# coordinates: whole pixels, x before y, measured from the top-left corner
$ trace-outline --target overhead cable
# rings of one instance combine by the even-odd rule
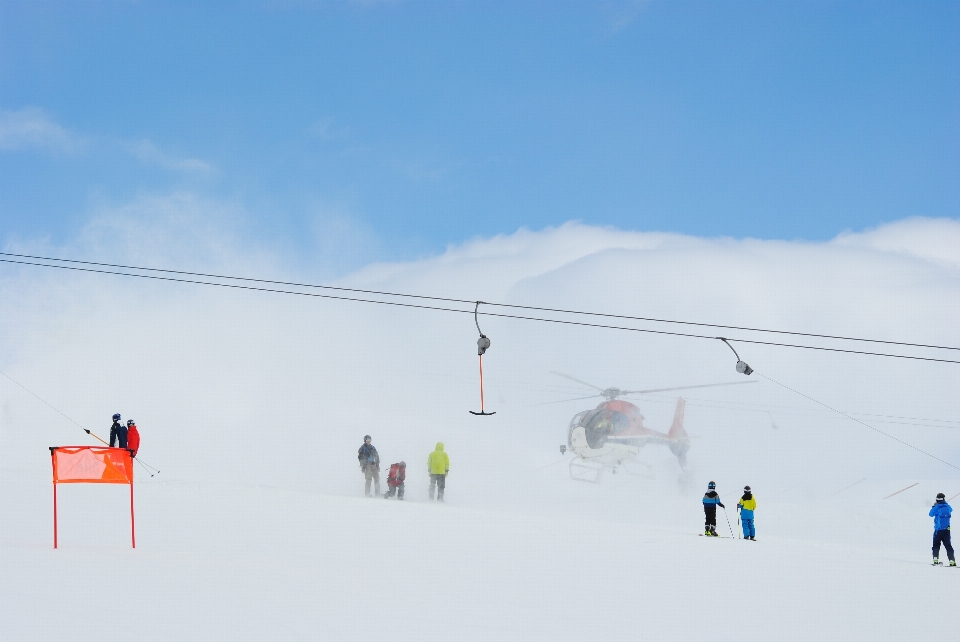
[[[878,429],[871,425],[854,417],[849,414],[832,407],[799,391],[762,374],[757,373],[758,376],[828,409],[836,413],[868,428],[882,435],[900,443],[918,452],[957,470],[960,470],[960,466],[955,465],[919,448],[888,433]]]
[[[89,435],[93,437],[107,446],[110,447],[108,443],[90,430],[83,427],[83,426],[35,393],[30,390],[4,372],[0,371],[0,375],[2,375],[31,395],[68,420]],[[151,477],[155,476],[153,471],[158,474],[160,471],[149,465],[137,458],[132,458],[147,470]]]
[[[8,259],[0,259],[4,263],[43,267],[91,273],[115,275],[162,281],[203,285],[250,291],[254,291],[384,305],[465,314],[474,314],[473,310],[468,310],[371,299],[270,288],[188,279],[60,265],[54,265]],[[510,314],[485,312],[485,316],[603,329],[608,329],[680,337],[716,340],[720,337],[696,334],[639,328]],[[728,341],[773,346],[832,352],[955,364],[960,364],[960,360],[941,359],[929,357],[874,352],[746,339],[730,337]],[[364,291],[344,288],[330,288],[351,292],[359,292],[389,296],[401,296],[452,302],[461,302],[456,299]],[[524,308],[522,306],[509,306],[498,304],[502,307]],[[898,344],[925,347],[919,344]],[[211,278],[235,278],[231,277],[217,277],[211,274]],[[463,300],[464,303],[473,304],[477,302]],[[303,286],[308,287],[328,287],[324,286]]]
[[[960,351],[959,347],[835,335],[821,334],[740,326],[736,326],[616,314],[500,303],[485,302],[486,305],[509,308],[562,314],[581,315],[670,324],[738,330],[838,340],[863,342],[910,347]],[[396,297],[412,298],[453,303],[475,304],[473,300],[401,293],[282,281],[176,270],[56,258],[0,252],[0,256],[69,263],[193,276],[208,278],[227,279],[259,283],[331,290]]]

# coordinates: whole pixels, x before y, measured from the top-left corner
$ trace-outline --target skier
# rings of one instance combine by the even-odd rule
[[[932,553],[934,565],[940,565],[939,554],[942,542],[946,549],[951,567],[956,565],[954,550],[951,543],[950,528],[950,520],[952,511],[952,507],[947,503],[943,493],[939,493],[936,498],[936,502],[929,511],[929,516],[934,517],[934,529]]]
[[[388,488],[388,492],[384,494],[384,498],[388,498],[397,495],[399,500],[403,500],[405,485],[405,472],[406,464],[402,460],[401,462],[392,464],[389,470],[387,480]]]
[[[370,492],[372,479],[375,483],[376,495],[380,496],[380,480],[379,476],[380,464],[379,455],[375,447],[371,444],[372,439],[370,435],[365,435],[363,444],[358,451],[358,459],[360,463],[360,467],[365,476],[365,497],[373,497]]]
[[[708,490],[705,494],[702,501],[705,515],[705,536],[720,537],[716,531],[716,510],[718,505],[723,508],[725,507],[716,491],[716,484],[712,480],[708,485]]]
[[[112,449],[117,442],[119,448],[127,449],[127,436],[128,432],[127,427],[121,424],[121,415],[118,413],[113,415],[113,422],[110,433],[110,441],[109,445]]]
[[[754,512],[756,505],[756,501],[752,494],[750,486],[745,486],[743,495],[738,502],[738,510],[740,510],[743,533],[743,538],[755,541]]]
[[[449,472],[450,465],[448,455],[444,450],[444,443],[438,442],[434,450],[428,457],[428,471],[430,478],[429,498],[433,501],[435,488],[437,489],[437,501],[444,502],[445,480],[446,476]]]
[[[127,449],[130,450],[132,457],[136,457],[140,443],[140,436],[134,421],[131,419],[127,421]]]

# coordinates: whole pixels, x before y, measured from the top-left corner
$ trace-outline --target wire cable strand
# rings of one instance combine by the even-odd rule
[[[31,395],[78,427],[89,435],[93,436],[100,441],[106,444],[103,440],[58,409],[11,377],[0,370],[0,375],[2,375]],[[154,474],[150,469],[159,474],[160,471],[134,457],[133,460],[142,465],[153,478]]]
[[[957,466],[906,442],[874,427],[848,414],[834,408],[797,390],[775,380],[758,372],[756,374],[760,377],[811,401],[855,422],[860,424],[878,433],[902,444],[918,452],[959,471],[960,467]]]
[[[385,305],[408,308],[467,314],[474,314],[473,310],[468,310],[344,296],[268,288],[235,284],[141,274],[59,265],[53,265],[0,258],[0,262],[75,271],[122,276],[162,281],[203,285],[250,291],[295,295],[308,297]],[[697,334],[639,328],[510,314],[490,312],[484,312],[486,316],[602,329],[606,329],[699,339],[715,340],[719,337]],[[753,344],[822,351],[954,364],[960,364],[960,360],[952,360],[918,356],[824,347],[728,337],[729,341]],[[476,301],[463,301],[474,305]],[[460,301],[452,299],[441,299],[448,301]]]
[[[486,305],[525,310],[563,314],[594,316],[599,317],[724,329],[729,329],[807,337],[923,348],[960,351],[960,347],[943,346],[939,345],[811,333],[740,326],[736,326],[617,314],[531,306],[515,304],[485,302]],[[474,300],[410,294],[283,281],[155,268],[56,258],[0,252],[0,256],[5,256],[124,269],[148,271],[199,277],[236,280],[267,284],[314,288],[387,296],[411,298],[444,302],[474,304]]]

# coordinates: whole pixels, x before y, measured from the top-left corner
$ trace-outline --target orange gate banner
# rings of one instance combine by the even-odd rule
[[[51,448],[53,460],[53,483],[98,483],[133,484],[133,461],[130,451],[126,449],[88,446],[69,446]]]

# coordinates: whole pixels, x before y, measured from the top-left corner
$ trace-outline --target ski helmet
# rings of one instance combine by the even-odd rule
[[[369,435],[365,435],[364,437],[364,441],[372,440],[371,436]]]
[[[744,491],[747,492],[751,492],[751,487],[748,485],[744,487]]]
[[[945,494],[943,493],[938,493],[937,496],[937,500],[945,500]]]
[[[121,420],[121,415],[118,413],[117,413],[113,415],[113,421],[117,422]]]
[[[708,489],[715,489],[716,487],[716,483],[712,481],[711,480],[708,484]]]
[[[405,468],[406,466],[405,462],[404,461],[402,461],[398,463],[401,468]]]
[[[127,421],[126,424],[129,427],[135,425],[135,424],[134,420],[131,419]]]

